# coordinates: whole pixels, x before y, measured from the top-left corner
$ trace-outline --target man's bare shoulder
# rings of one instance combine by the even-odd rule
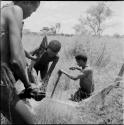
[[[88,66],[82,71],[85,73],[92,73],[93,72],[93,68],[89,66]]]
[[[16,19],[13,17],[17,17],[18,16],[21,20],[23,15],[22,9],[18,6],[14,5],[13,6],[7,7],[4,8],[3,11],[4,16],[8,19]]]

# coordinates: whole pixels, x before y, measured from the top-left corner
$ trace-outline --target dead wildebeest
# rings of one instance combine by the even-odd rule
[[[24,99],[22,100],[25,104],[27,108],[28,108],[32,115],[32,120],[33,118],[36,124],[40,123],[44,124],[47,123],[51,124],[56,123],[79,123],[80,121],[80,119],[76,113],[76,108],[68,104],[60,101],[56,101],[55,99],[50,97],[48,97],[44,98],[44,99],[40,101],[36,101],[32,98],[33,99]],[[15,87],[17,83],[14,83],[17,81],[15,81],[13,76],[10,70],[9,69],[9,68],[4,69],[7,71],[6,76],[7,79],[6,79],[3,81],[7,83],[5,84],[11,85],[15,84]],[[12,120],[18,119],[18,116],[14,116],[14,118]],[[10,98],[10,102],[11,100],[13,98]],[[12,122],[10,118],[9,120]],[[21,87],[20,85],[19,89]],[[16,87],[12,88],[15,89],[15,88]],[[16,89],[15,91],[17,91]],[[3,108],[2,106],[1,108]],[[22,88],[23,90],[23,87]],[[27,100],[29,101],[26,101]],[[9,110],[9,107],[8,108]],[[11,112],[10,113],[11,115]]]

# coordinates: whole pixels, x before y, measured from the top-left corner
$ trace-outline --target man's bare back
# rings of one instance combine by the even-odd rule
[[[22,11],[20,7],[13,5],[9,5],[11,6],[4,6],[6,7],[2,8],[1,13],[1,41],[0,46],[1,58],[1,62],[7,63],[8,65],[13,61],[12,58],[14,58],[14,55],[11,55],[15,52],[13,52],[14,50],[17,54],[19,53],[21,60],[25,62],[23,63],[22,63],[24,68],[26,68],[26,61],[24,52],[21,41],[21,35],[22,27],[22,23],[18,23],[21,22],[22,22],[23,17],[22,16],[21,14],[20,16],[20,12]],[[20,41],[15,41],[15,42],[14,44],[13,39],[16,39]],[[12,34],[10,35],[9,31],[11,31]],[[14,34],[14,37],[17,37],[15,38],[13,38],[13,37]],[[18,32],[18,34],[16,33],[14,32]]]
[[[30,90],[29,95],[33,90],[29,82],[27,73],[26,68],[26,62],[25,53],[22,44],[22,22],[24,18],[26,18],[32,14],[36,9],[39,6],[40,2],[38,1],[14,1],[13,3],[3,7],[1,10],[1,25],[0,39],[1,37],[0,46],[1,66],[1,85],[0,83],[1,90],[1,94],[0,98],[1,102],[0,110],[3,114],[5,116],[13,123],[32,124],[35,122],[31,113],[27,108],[24,103],[19,97],[16,92],[14,87],[14,83],[16,82],[14,78],[16,75],[16,78],[21,80],[24,84],[25,90]]]
[[[86,74],[85,77],[81,78],[80,81],[80,87],[89,93],[91,92],[89,91],[91,91],[94,84],[93,81],[93,72],[91,68],[87,67],[82,71],[84,75],[85,74]]]

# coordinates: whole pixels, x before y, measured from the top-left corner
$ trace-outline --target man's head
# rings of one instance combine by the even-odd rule
[[[84,68],[86,66],[87,60],[87,55],[85,54],[77,54],[75,57],[78,67],[79,66]]]
[[[40,3],[40,1],[13,1],[14,4],[17,5],[21,7],[23,11],[23,15],[24,19],[28,17],[34,12],[35,12],[38,7],[39,7]]]
[[[56,40],[51,40],[53,41],[49,41],[51,42],[49,43],[47,48],[47,52],[50,58],[51,56],[51,58],[57,55],[61,48],[61,43],[60,42]]]

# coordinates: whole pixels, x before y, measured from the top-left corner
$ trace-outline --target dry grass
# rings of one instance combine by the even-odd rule
[[[124,51],[123,44],[124,38],[104,37],[99,38],[86,36],[75,36],[71,37],[59,36],[48,36],[48,42],[52,39],[56,39],[60,41],[62,45],[62,48],[60,52],[60,60],[55,69],[50,79],[47,91],[47,95],[48,97],[51,93],[58,69],[62,68],[66,70],[71,73],[76,74],[76,72],[72,72],[68,70],[69,65],[70,66],[75,65],[75,61],[73,57],[74,54],[80,51],[84,51],[87,53],[88,57],[88,62],[92,67],[94,71],[94,75],[95,91],[96,92],[112,83],[119,71],[123,62],[124,62],[123,49]],[[60,124],[69,123],[82,123],[105,123],[103,124],[113,123],[118,124],[116,123],[122,124],[123,120],[122,115],[123,115],[122,102],[122,89],[117,88],[119,89],[114,90],[113,89],[108,97],[107,95],[106,102],[106,106],[104,110],[103,111],[97,110],[97,105],[94,109],[93,106],[90,111],[82,104],[81,108],[76,109],[68,106],[57,103],[54,101],[50,101],[49,99],[45,99],[36,106],[36,111],[39,124],[40,123]],[[70,96],[70,94],[74,93],[79,86],[77,81],[75,82],[66,77],[67,76],[62,75],[59,82],[55,92],[54,98],[56,98],[62,100],[67,100]],[[23,42],[24,48],[29,51],[38,46],[42,40],[42,36],[38,35],[27,34],[25,35],[24,33]]]
[[[38,122],[38,123],[43,124],[62,124],[77,123],[81,123],[81,121],[77,115],[77,111],[76,110],[73,106],[65,105],[60,102],[61,103],[54,101],[56,100],[51,100],[50,98],[46,98],[42,100],[43,101],[39,103],[39,106],[35,107],[34,110],[36,114]]]

